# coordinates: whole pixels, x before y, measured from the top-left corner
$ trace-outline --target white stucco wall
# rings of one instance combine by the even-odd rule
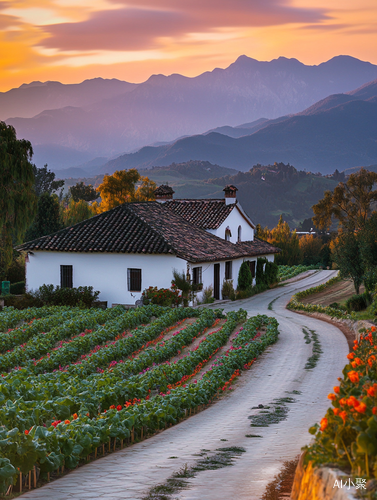
[[[60,265],[73,265],[73,287],[93,286],[94,290],[99,290],[101,293],[99,299],[108,302],[109,308],[113,303],[130,304],[135,304],[135,301],[141,298],[141,292],[129,292],[127,288],[127,268],[142,269],[142,291],[149,286],[157,286],[161,288],[170,288],[173,269],[186,272],[186,261],[171,255],[117,254],[107,253],[82,253],[35,251],[33,255],[29,255],[29,261],[26,265],[26,284],[27,290],[34,290],[45,284],[60,285]]]
[[[93,286],[94,290],[101,291],[99,299],[108,302],[109,308],[114,303],[118,303],[131,305],[141,298],[141,292],[129,292],[127,288],[127,268],[142,269],[142,291],[150,286],[156,286],[160,288],[170,288],[173,275],[173,269],[186,273],[188,264],[182,259],[169,255],[116,254],[106,253],[82,253],[35,251],[33,255],[29,255],[29,261],[26,265],[26,287],[28,291],[37,289],[44,284],[52,284],[60,287],[60,265],[73,265],[73,287]],[[203,289],[214,285],[214,262],[190,264],[190,274],[192,279],[192,267],[202,267],[202,273]],[[256,261],[257,257],[233,259],[232,270],[233,287],[237,289],[239,268],[244,260]],[[222,285],[225,278],[225,261],[217,261],[220,265],[220,299],[222,299],[221,292]],[[264,255],[269,261],[274,261],[274,254]],[[202,299],[202,291],[196,296]]]
[[[237,243],[238,239],[238,227],[241,226],[241,241],[254,241],[254,230],[248,222],[243,216],[240,211],[236,206],[225,220],[218,229],[214,230],[207,230],[211,233],[221,238],[221,239],[225,239],[225,231],[228,225],[231,231],[231,236],[230,241],[233,243]]]

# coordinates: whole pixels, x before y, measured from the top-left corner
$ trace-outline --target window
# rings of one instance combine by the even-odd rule
[[[242,230],[241,225],[239,225],[238,230],[238,242],[241,242]]]
[[[202,282],[202,267],[196,267],[192,269],[193,273],[193,278],[192,280],[193,284],[201,284]]]
[[[229,225],[225,230],[225,239],[226,241],[230,241],[230,239],[232,235],[231,236],[231,231],[229,227]]]
[[[127,271],[128,287],[128,291],[135,292],[140,292],[142,287],[142,283],[141,274],[142,270],[140,269],[128,268]]]
[[[249,266],[252,277],[253,278],[255,278],[256,268],[256,261],[247,261],[249,262]]]
[[[232,261],[226,261],[225,264],[225,279],[227,280],[232,279]]]
[[[73,286],[73,266],[71,265],[61,265],[60,268],[60,284],[61,288],[72,288]]]

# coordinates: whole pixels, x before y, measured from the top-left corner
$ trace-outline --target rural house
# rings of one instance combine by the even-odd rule
[[[254,278],[257,257],[265,257],[271,261],[279,250],[271,245],[254,237],[255,226],[237,201],[236,196],[237,188],[231,185],[224,188],[225,198],[204,200],[173,199],[174,192],[170,186],[161,186],[155,190],[156,201],[127,203],[55,233],[23,244],[17,249],[27,253],[26,276],[26,290],[36,289],[45,283],[65,287],[92,286],[101,292],[100,300],[107,301],[109,306],[114,303],[133,304],[141,298],[142,291],[150,286],[170,288],[173,270],[183,271],[196,284],[202,283],[204,288],[212,285],[215,299],[220,299],[223,280],[232,280],[236,289],[239,269],[243,261],[248,261]]]

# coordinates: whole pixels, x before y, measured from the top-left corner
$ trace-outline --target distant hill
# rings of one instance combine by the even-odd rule
[[[256,124],[253,133],[239,137],[232,137],[214,132],[184,138],[174,143],[159,147],[146,147],[133,154],[124,155],[103,167],[108,170],[134,167],[147,168],[153,165],[167,165],[173,162],[183,162],[189,159],[205,160],[231,168],[246,170],[257,163],[270,164],[276,161],[289,162],[314,172],[329,173],[336,169],[341,170],[357,166],[377,163],[377,104],[374,100],[377,84],[376,80],[348,94],[332,95],[295,115],[282,117],[276,120],[270,120]],[[241,127],[242,135],[246,129]]]
[[[254,222],[273,227],[277,224],[281,213],[291,228],[295,228],[301,220],[314,216],[311,207],[322,198],[325,190],[333,190],[338,183],[335,179],[315,175],[311,172],[299,171],[291,165],[286,165],[282,163],[277,163],[272,165],[256,165],[247,172],[240,172],[232,176],[228,176],[208,181],[215,186],[224,186],[230,183],[235,185],[238,189],[237,196],[242,206]],[[213,195],[220,195],[221,191],[215,191]]]
[[[79,84],[64,84],[54,81],[41,82],[37,81],[29,84],[24,84],[17,88],[12,89],[6,92],[0,92],[0,120],[3,121],[11,117],[15,117],[30,118],[46,110],[57,109],[69,106],[76,106],[80,107],[89,105],[107,98],[111,98],[132,90],[136,86],[134,84],[114,79],[109,80],[100,78],[86,80]]]
[[[348,56],[339,56],[317,66],[307,66],[295,59],[279,58],[266,63],[242,56],[226,68],[204,73],[194,78],[189,78],[176,74],[168,76],[153,75],[146,82],[135,85],[114,81],[89,81],[77,86],[64,86],[57,82],[37,83],[1,95],[0,106],[8,123],[14,125],[20,138],[27,138],[35,146],[43,144],[52,148],[58,146],[90,154],[92,158],[99,156],[112,156],[158,142],[169,142],[178,137],[201,133],[225,125],[233,127],[241,123],[247,124],[263,117],[273,119],[300,112],[329,95],[347,92],[377,78],[377,66]],[[193,144],[195,156],[167,156],[163,164],[177,163],[195,158],[233,167],[248,168],[254,163],[254,158],[261,162],[280,160],[300,162],[301,156],[286,160],[289,155],[279,158],[280,151],[263,157],[260,150],[256,156],[240,153],[237,158],[231,153],[225,165],[219,156],[204,157],[209,144]],[[73,164],[68,162],[59,168],[76,167],[80,161]],[[208,134],[210,145],[219,140]],[[103,98],[98,100],[98,85],[102,89],[100,93]],[[15,109],[14,114],[9,116],[9,109]],[[26,114],[20,114],[24,105]],[[88,85],[95,87],[92,93]],[[231,165],[230,158],[235,159]]]

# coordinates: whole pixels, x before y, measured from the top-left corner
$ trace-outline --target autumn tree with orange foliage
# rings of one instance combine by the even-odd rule
[[[101,199],[100,203],[95,202],[92,206],[97,213],[101,213],[109,210],[127,202],[144,201],[151,201],[155,200],[154,191],[158,186],[147,177],[141,176],[136,169],[115,171],[113,175],[105,175],[103,181],[97,189],[97,191],[100,195]]]

